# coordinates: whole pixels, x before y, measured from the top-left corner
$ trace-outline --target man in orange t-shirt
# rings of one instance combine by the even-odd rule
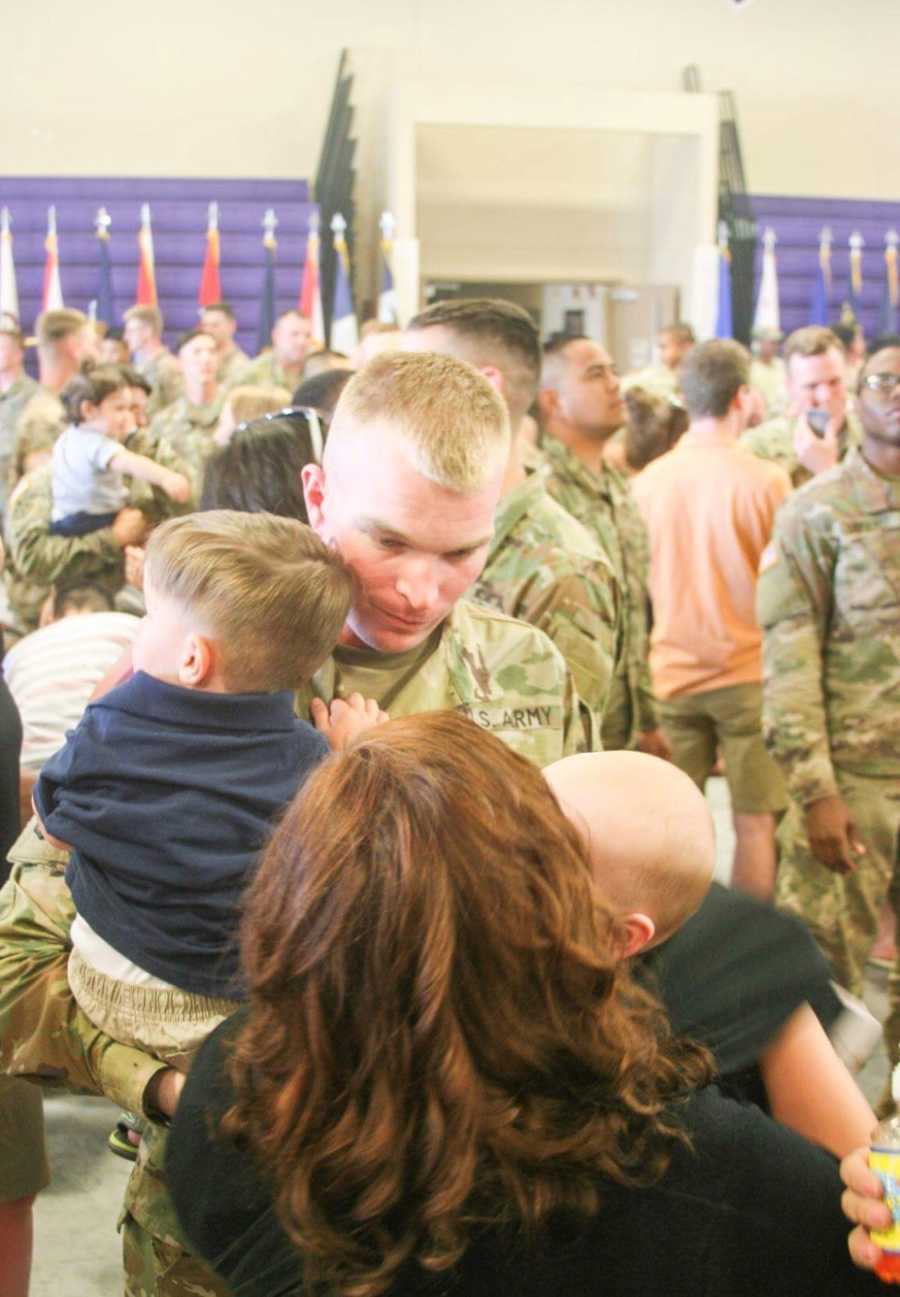
[[[738,343],[716,340],[695,347],[682,366],[681,385],[691,424],[675,448],[648,466],[632,485],[651,538],[650,589],[654,616],[650,660],[654,690],[659,701],[662,726],[672,748],[673,760],[703,788],[721,749],[731,796],[736,842],[732,884],[763,899],[771,898],[775,873],[774,820],[787,804],[781,773],[763,745],[761,723],[762,638],[755,614],[756,581],[760,558],[771,536],[775,513],[791,489],[787,473],[777,465],[759,459],[736,444],[746,425],[749,401],[749,355]]]

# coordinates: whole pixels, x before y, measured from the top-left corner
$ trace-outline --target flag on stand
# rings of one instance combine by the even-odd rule
[[[898,244],[900,240],[896,230],[891,229],[885,236],[885,283],[880,316],[879,329],[880,333],[896,333],[898,329],[898,305],[900,298],[898,291]]]
[[[56,210],[54,205],[48,208],[48,223],[45,241],[45,260],[42,295],[42,311],[60,309],[64,307],[59,269]]]
[[[20,318],[18,294],[13,255],[10,214],[7,207],[3,207],[0,213],[0,314],[15,316],[17,323]]]
[[[810,325],[828,326],[831,315],[831,250],[832,232],[827,226],[820,231],[820,238],[818,256],[818,267],[810,305]]]
[[[850,283],[849,300],[843,313],[855,321],[859,321],[862,304],[863,279],[862,268],[862,252],[864,245],[864,239],[858,231],[854,231],[850,236],[848,241],[850,249]]]
[[[204,307],[222,300],[220,276],[220,249],[218,223],[218,203],[214,201],[209,204],[208,211],[207,243],[198,296],[199,306]]]
[[[320,346],[325,346],[324,314],[322,304],[319,265],[319,216],[317,212],[311,212],[309,220],[307,244],[302,277],[299,304],[300,313],[312,323],[312,341]]]
[[[384,323],[398,324],[397,298],[394,287],[393,266],[393,237],[395,224],[393,216],[387,211],[382,214],[380,221],[381,243],[383,265],[381,286],[378,301],[378,320]]]
[[[265,252],[265,265],[262,294],[261,298],[256,351],[261,352],[270,345],[275,316],[275,255],[277,246],[275,232],[278,222],[274,209],[268,208],[262,222],[264,230],[263,245]]]
[[[764,233],[764,247],[760,283],[753,324],[754,330],[765,328],[780,331],[779,293],[775,252],[776,236],[774,230],[768,226]]]
[[[718,228],[719,239],[718,244],[718,290],[715,338],[733,338],[733,314],[732,303],[731,258],[729,248],[727,222],[721,221]]]
[[[348,355],[352,354],[359,342],[358,326],[353,303],[348,250],[345,237],[346,221],[340,213],[336,213],[331,222],[335,255],[334,288],[330,340],[330,348]]]
[[[98,210],[95,220],[96,235],[98,243],[98,273],[96,303],[96,312],[100,319],[111,325],[115,322],[109,242],[111,219],[104,206]]]
[[[138,305],[157,306],[157,292],[155,278],[155,267],[150,207],[146,202],[141,208],[141,225],[138,236],[139,252],[139,260],[136,301]]]

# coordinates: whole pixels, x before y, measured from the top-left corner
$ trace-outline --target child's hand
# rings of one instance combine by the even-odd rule
[[[168,472],[163,480],[163,489],[170,498],[178,503],[188,503],[192,497],[192,490],[189,480],[184,475],[174,472]]]
[[[311,704],[311,716],[316,729],[324,735],[334,751],[342,751],[351,740],[360,734],[388,720],[388,714],[380,709],[374,699],[365,699],[358,693],[353,693],[346,700],[336,699],[328,706],[322,700],[314,699]]]

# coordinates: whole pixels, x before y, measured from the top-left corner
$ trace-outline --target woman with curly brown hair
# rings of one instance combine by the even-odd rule
[[[384,725],[314,772],[276,831],[247,897],[241,940],[250,1005],[210,1037],[189,1076],[170,1141],[170,1183],[187,1235],[238,1295],[272,1297],[312,1292],[350,1297],[419,1294],[579,1294],[868,1292],[871,1281],[849,1267],[834,1160],[797,1137],[706,1089],[712,1071],[705,1050],[672,1037],[662,1011],[616,958],[625,936],[596,890],[583,846],[537,769],[458,713],[429,713]]]

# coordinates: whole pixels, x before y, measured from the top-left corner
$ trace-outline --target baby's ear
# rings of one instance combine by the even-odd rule
[[[178,663],[178,682],[185,687],[197,689],[203,688],[214,674],[217,664],[217,648],[214,642],[195,631],[191,631],[184,637]]]
[[[636,912],[625,915],[622,921],[626,932],[626,939],[622,954],[622,958],[630,958],[647,948],[653,941],[656,934],[656,927],[654,921],[647,914]]]

